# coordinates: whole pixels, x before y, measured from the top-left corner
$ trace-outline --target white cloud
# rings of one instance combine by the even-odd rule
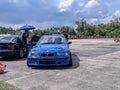
[[[73,1],[74,0],[62,0],[59,4],[58,8],[60,9],[60,12],[64,12],[68,10],[70,9],[68,8],[72,5]]]
[[[77,3],[79,7],[80,7],[84,6],[84,2],[80,0],[77,1],[78,0],[76,0],[76,4]]]
[[[57,23],[54,21],[46,21],[42,22],[37,22],[36,21],[35,26],[40,28],[41,29],[45,29],[49,27],[50,28],[51,28]]]
[[[9,0],[10,3],[18,3],[20,1],[18,0]]]
[[[115,18],[119,18],[120,16],[120,10],[116,10],[118,11],[115,11],[114,16]]]
[[[101,5],[95,0],[92,0],[88,1],[88,2],[85,6],[85,7],[90,8],[95,7]]]
[[[105,2],[105,5],[108,7],[112,6],[112,2]]]
[[[29,1],[27,0],[21,0],[23,1],[19,0],[9,0],[8,2],[13,4],[17,4],[23,6],[28,6],[29,5]]]
[[[93,23],[98,21],[98,19],[96,18],[91,18],[90,21],[90,23]]]
[[[111,21],[109,20],[114,20],[113,17],[114,16],[109,16],[103,19],[100,19],[101,24],[102,23],[107,23]]]
[[[89,22],[100,23],[107,22],[114,19],[115,18],[120,17],[120,10],[114,11],[119,8],[119,0],[114,1],[110,0],[105,0],[107,1],[101,0],[51,0],[53,1],[49,0],[1,0],[0,3],[0,13],[1,11],[0,18],[0,25],[5,25],[9,24],[9,26],[11,26],[15,28],[17,28],[18,25],[15,24],[31,24],[41,28],[45,27],[46,28],[54,26],[69,25],[74,24],[76,20],[79,20],[83,18]]]
[[[6,24],[0,23],[1,26],[9,28],[10,27],[14,29],[15,30],[16,30],[20,27],[24,25],[25,24]]]

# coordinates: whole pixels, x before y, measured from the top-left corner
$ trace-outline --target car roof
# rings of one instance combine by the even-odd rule
[[[18,35],[7,35],[5,36],[0,36],[0,42],[11,42],[14,38],[21,37]]]
[[[20,37],[20,35],[3,35],[5,36],[0,36],[1,38],[4,37],[11,37],[9,38],[14,37],[12,38],[16,37]]]
[[[65,36],[62,34],[44,34],[44,36]]]

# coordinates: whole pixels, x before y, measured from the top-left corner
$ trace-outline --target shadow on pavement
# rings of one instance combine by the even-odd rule
[[[71,66],[49,66],[45,67],[47,66],[37,67],[32,67],[32,69],[33,69],[40,70],[38,69],[43,70],[55,70],[68,69],[74,69],[79,67],[80,65],[80,60],[77,55],[73,54],[72,55],[72,59],[73,65]]]
[[[2,75],[8,73],[8,71],[3,71],[5,72],[1,72],[0,75]]]
[[[5,62],[8,61],[17,61],[26,60],[25,56],[24,58],[20,58],[10,57],[0,57],[0,61],[4,62],[5,60]]]

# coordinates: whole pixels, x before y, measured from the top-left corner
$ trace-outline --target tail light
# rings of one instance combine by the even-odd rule
[[[15,49],[15,46],[14,45],[8,45],[8,49],[13,49],[11,50]]]

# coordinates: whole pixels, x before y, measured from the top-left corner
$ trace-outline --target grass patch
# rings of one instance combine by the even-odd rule
[[[0,81],[0,90],[22,90],[18,88],[5,82],[6,81]]]

